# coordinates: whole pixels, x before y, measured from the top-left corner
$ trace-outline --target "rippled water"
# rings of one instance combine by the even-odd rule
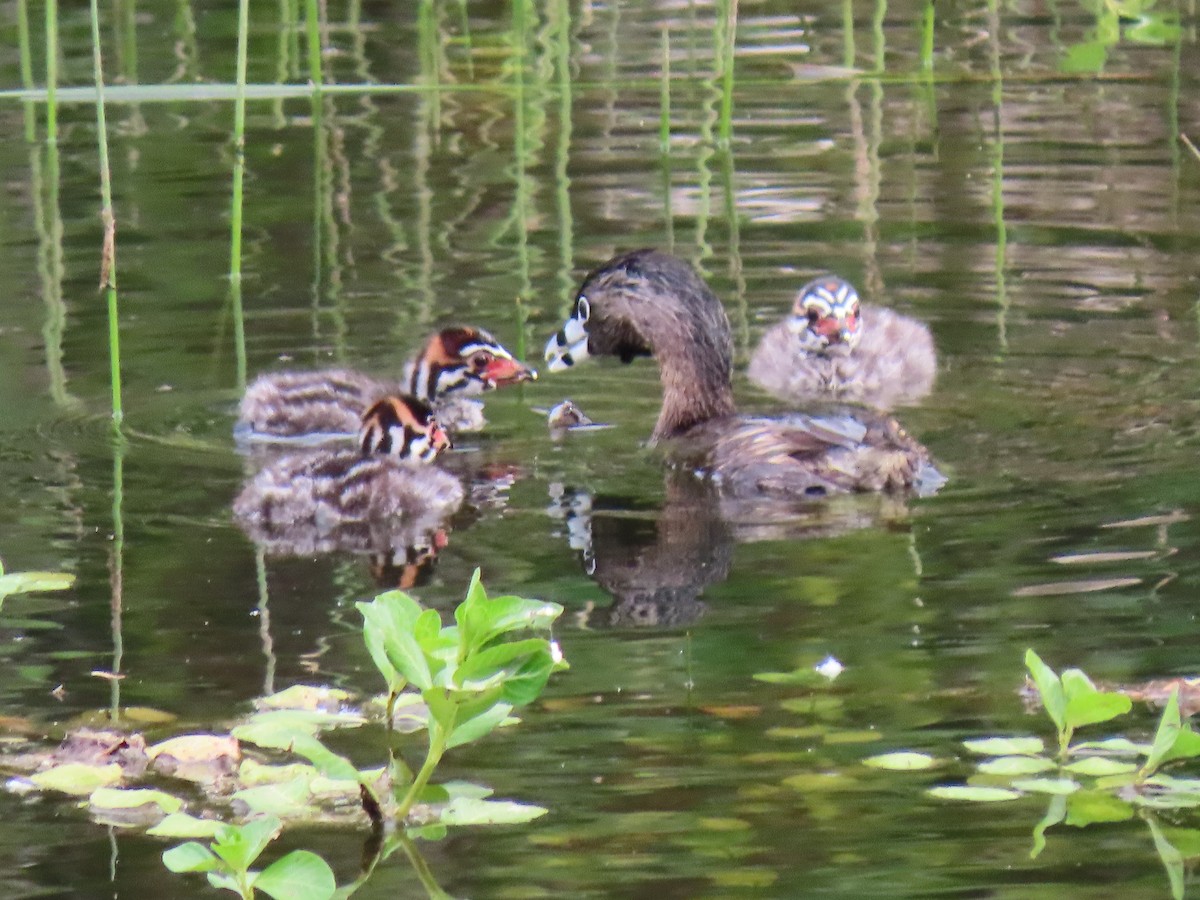
[[[1178,38],[1159,47],[1126,36],[1110,46],[1100,74],[1063,73],[1064,62],[1095,37],[1095,16],[1069,2],[938,5],[930,72],[922,68],[920,3],[856,6],[850,34],[841,7],[741,4],[729,147],[721,146],[720,28],[709,4],[535,3],[522,27],[503,3],[449,4],[330,7],[328,66],[335,80],[435,84],[439,91],[328,96],[249,105],[244,303],[249,372],[340,363],[391,373],[437,324],[469,320],[536,360],[585,271],[622,248],[665,246],[696,263],[727,303],[741,362],[811,274],[835,269],[864,295],[930,323],[942,358],[934,395],[902,416],[951,477],[938,496],[906,503],[852,497],[820,506],[786,533],[723,522],[693,504],[644,449],[660,397],[653,364],[594,365],[495,396],[470,461],[495,476],[491,495],[455,517],[447,545],[415,593],[449,610],[478,565],[493,588],[556,600],[568,608],[558,635],[572,665],[515,727],[449,756],[445,772],[552,809],[529,827],[463,831],[423,848],[431,874],[453,896],[1170,896],[1168,881],[1144,821],[1050,830],[1047,851],[1030,860],[1031,831],[1046,809],[1038,798],[986,808],[933,801],[922,789],[967,770],[901,776],[864,769],[862,757],[898,748],[956,757],[960,740],[1001,731],[1047,731],[1019,700],[1024,648],[1112,683],[1197,672],[1197,278],[1200,166],[1178,135],[1198,135],[1195,22],[1187,6]],[[105,307],[95,292],[99,238],[93,107],[64,104],[59,159],[23,139],[23,105],[0,100],[0,279],[6,298],[0,309],[0,556],[8,570],[61,569],[79,576],[70,594],[9,598],[0,617],[1,711],[13,735],[51,733],[110,703],[111,684],[88,673],[121,666],[120,702],[175,714],[170,733],[226,724],[265,690],[313,680],[367,692],[375,687],[352,604],[378,588],[362,556],[259,560],[228,511],[248,465],[230,436],[238,389],[227,275],[231,104],[216,101],[116,102],[109,111],[117,215],[127,441],[116,448],[109,435]],[[162,869],[160,842],[94,825],[67,800],[1,795],[0,882],[4,896],[199,896],[208,889]],[[236,21],[225,7],[144,3],[108,62],[113,81],[229,81]],[[304,81],[303,62],[270,8],[254,9],[251,79]],[[357,869],[363,834],[305,829],[281,842],[320,851],[346,882]],[[831,653],[847,670],[827,692],[764,683],[753,675],[811,665]],[[537,410],[568,396],[609,429],[552,441]],[[64,66],[70,83],[88,83],[87,15],[63,10]],[[421,896],[414,870],[395,858],[361,895]],[[660,145],[664,31],[670,71],[670,143]],[[21,84],[14,40],[0,48],[0,84]],[[779,408],[740,377],[737,394],[747,408]],[[114,661],[113,592],[120,592],[121,657]],[[849,63],[884,76],[817,78]]]

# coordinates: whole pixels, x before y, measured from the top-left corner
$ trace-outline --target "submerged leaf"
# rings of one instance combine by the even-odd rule
[[[527,822],[546,814],[548,810],[541,807],[509,801],[484,800],[460,796],[452,799],[442,812],[438,819],[439,823],[449,826],[510,824],[519,824]]]
[[[923,753],[908,751],[898,751],[869,757],[863,760],[864,765],[875,768],[897,771],[910,771],[927,770],[938,765],[939,761],[931,755]]]
[[[1064,796],[1072,794],[1080,789],[1080,784],[1069,778],[1033,778],[1013,780],[1012,787],[1023,792],[1040,793]]]
[[[82,763],[67,763],[32,775],[29,780],[39,788],[58,791],[76,795],[89,795],[98,788],[118,783],[122,776],[121,767],[115,763],[104,765],[90,765]]]
[[[967,740],[962,742],[965,748],[975,754],[991,756],[1010,756],[1014,755],[1033,756],[1041,754],[1045,748],[1042,739],[1035,737],[990,737],[979,739]]]
[[[942,799],[976,802],[999,802],[1018,799],[1023,796],[1019,791],[995,787],[962,785],[941,785],[926,790],[928,795]]]
[[[222,826],[221,822],[211,819],[201,819],[182,812],[175,812],[168,815],[156,825],[147,830],[147,834],[159,837],[182,838],[212,838]]]
[[[150,789],[118,789],[103,787],[95,790],[89,797],[89,803],[93,808],[114,810],[121,809],[133,809],[152,804],[167,813],[179,812],[184,802],[179,798],[161,791]]]
[[[1064,765],[1064,770],[1076,774],[1096,777],[1127,774],[1137,771],[1137,767],[1135,763],[1102,757],[1085,757]]]
[[[1051,760],[1043,757],[1023,756],[1005,756],[985,760],[978,764],[978,770],[984,774],[1008,776],[1034,774],[1054,769],[1057,765]]]

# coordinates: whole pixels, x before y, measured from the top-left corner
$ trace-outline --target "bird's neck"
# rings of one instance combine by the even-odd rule
[[[683,352],[678,343],[668,347],[655,347],[655,355],[658,361],[663,391],[662,407],[650,443],[679,435],[698,425],[718,417],[732,414],[735,410],[729,360],[721,353]]]

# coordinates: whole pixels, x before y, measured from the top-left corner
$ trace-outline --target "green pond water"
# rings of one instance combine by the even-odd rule
[[[936,391],[901,417],[950,477],[938,496],[910,501],[850,498],[819,505],[787,530],[723,524],[711,508],[683,507],[645,441],[659,407],[654,364],[594,364],[491,397],[488,432],[466,443],[478,487],[414,592],[424,603],[449,611],[479,565],[491,590],[554,600],[567,608],[556,634],[571,664],[514,727],[450,754],[437,777],[470,779],[551,811],[528,826],[458,830],[421,848],[429,875],[448,895],[470,897],[1171,897],[1150,827],[1200,829],[1200,816],[1181,813],[1049,830],[1046,850],[1029,858],[1045,797],[988,806],[936,801],[924,789],[971,774],[959,741],[999,733],[1051,733],[1020,699],[1025,649],[1113,684],[1200,672],[1199,288],[1200,166],[1179,135],[1200,136],[1195,2],[1159,3],[1180,27],[1101,20],[1085,2],[939,2],[928,30],[921,2],[740,4],[727,146],[721,142],[723,28],[709,3],[438,3],[329,3],[327,79],[421,85],[428,89],[249,101],[243,294],[248,372],[339,364],[393,373],[431,328],[461,320],[484,327],[537,364],[583,273],[622,248],[666,247],[696,263],[727,304],[741,363],[809,276],[832,269],[855,282],[863,296],[929,322],[941,353]],[[0,98],[0,551],[6,570],[64,570],[78,577],[69,593],[10,597],[0,613],[0,707],[8,747],[33,733],[46,745],[113,699],[113,684],[90,673],[120,668],[119,702],[176,716],[149,737],[228,727],[261,693],[303,682],[377,691],[354,604],[381,589],[365,556],[262,557],[231,520],[230,503],[252,465],[230,436],[240,387],[228,277],[232,102],[114,95],[107,112],[118,239],[126,442],[110,439],[106,308],[96,289],[101,240],[94,109],[87,97],[62,103],[57,154],[44,144],[44,105]],[[215,897],[201,877],[168,874],[158,839],[96,824],[68,797],[0,792],[0,895],[7,897]],[[109,82],[207,86],[233,81],[237,15],[229,3],[122,2],[104,14]],[[286,2],[251,8],[250,81],[306,83],[305,45]],[[277,842],[320,852],[344,883],[356,876],[366,830],[301,828]],[[63,84],[88,85],[92,73],[87,10],[62,8]],[[552,440],[538,411],[567,397],[613,429]],[[397,854],[358,896],[427,896],[414,868]],[[763,683],[754,674],[810,667],[830,654],[847,668],[828,688]],[[863,757],[906,748],[949,761],[934,773],[884,773],[862,766]],[[21,87],[15,3],[0,6],[0,88]],[[738,398],[748,409],[782,409],[738,374]],[[670,61],[668,146],[660,142],[665,32]],[[41,5],[33,5],[35,82],[42,82]],[[1138,703],[1129,729],[1148,735],[1157,712]],[[816,79],[845,64],[883,75]],[[375,764],[381,743],[370,737],[351,756]]]

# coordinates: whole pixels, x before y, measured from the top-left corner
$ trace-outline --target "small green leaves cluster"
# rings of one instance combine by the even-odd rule
[[[1173,691],[1163,710],[1152,742],[1147,744],[1119,736],[1093,741],[1074,741],[1076,729],[1106,723],[1130,711],[1132,701],[1123,694],[1098,689],[1080,669],[1068,669],[1057,675],[1033,650],[1026,651],[1025,663],[1042,703],[1057,732],[1057,755],[1047,755],[1039,737],[993,737],[963,742],[968,751],[986,758],[975,765],[977,778],[969,785],[940,785],[929,790],[932,796],[981,802],[1014,799],[1030,792],[1066,797],[1080,791],[1120,794],[1122,801],[1149,808],[1183,808],[1200,806],[1200,779],[1173,777],[1160,771],[1167,763],[1200,757],[1200,737],[1180,715],[1177,690]]]
[[[364,636],[371,658],[389,686],[388,722],[399,694],[410,686],[416,690],[429,711],[427,753],[423,764],[400,799],[395,817],[405,819],[446,750],[481,738],[509,719],[514,708],[531,702],[540,694],[552,672],[567,667],[553,642],[540,636],[507,641],[513,633],[546,630],[562,612],[561,605],[506,595],[489,600],[476,569],[464,601],[456,608],[454,625],[443,626],[437,610],[423,609],[418,602],[402,591],[391,591],[357,605],[364,618]]]
[[[250,869],[265,848],[280,832],[281,822],[273,817],[261,817],[242,825],[218,824],[211,842],[207,845],[191,840],[164,852],[163,860],[168,869],[177,873],[205,873],[212,887],[230,891],[248,900],[260,892],[277,900],[328,900],[336,890],[335,877],[327,863],[313,852],[296,849],[259,871]]]

